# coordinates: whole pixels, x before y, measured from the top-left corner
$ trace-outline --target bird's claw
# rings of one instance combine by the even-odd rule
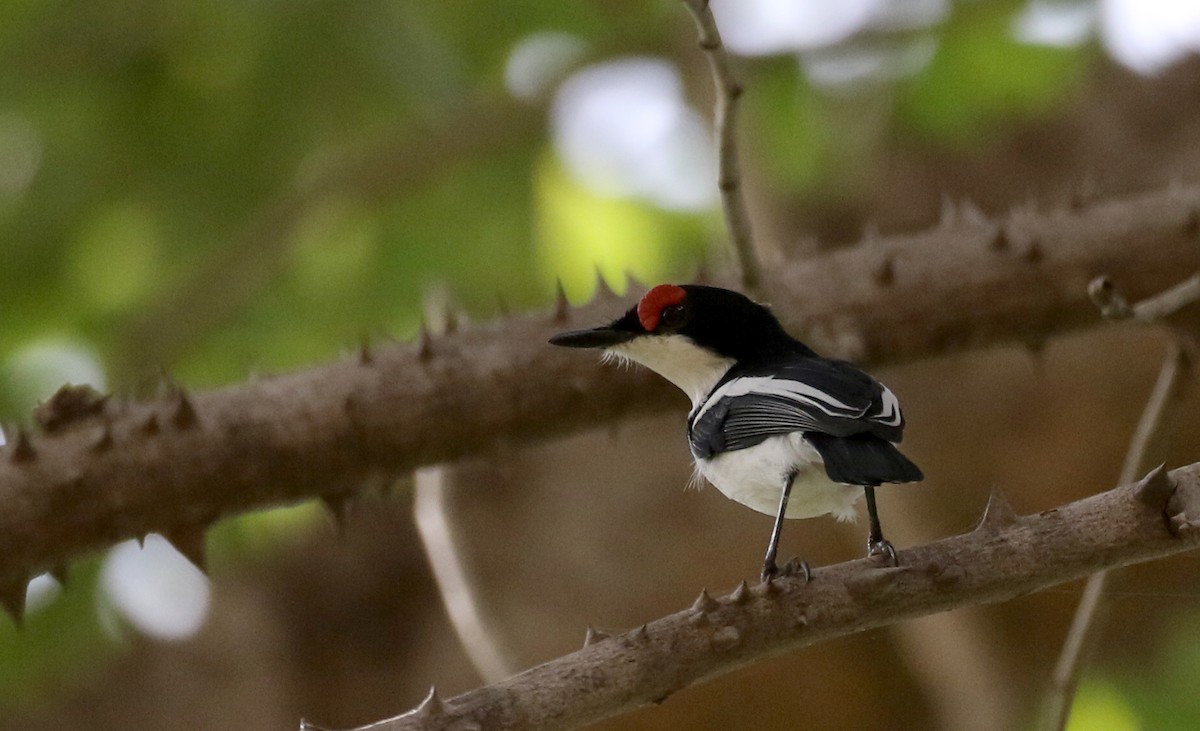
[[[881,555],[885,555],[894,566],[899,566],[898,557],[896,551],[891,543],[885,539],[868,540],[868,556],[871,557]]]
[[[803,576],[806,584],[811,582],[812,576],[811,568],[807,561],[794,558],[781,568],[772,561],[764,564],[760,579],[764,582],[780,577],[790,577],[798,574]]]
[[[782,568],[782,574],[786,576],[792,576],[798,573],[802,574],[806,584],[810,583],[812,578],[811,568],[807,561],[802,560],[798,558],[793,558]]]

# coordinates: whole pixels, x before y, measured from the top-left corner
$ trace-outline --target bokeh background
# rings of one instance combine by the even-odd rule
[[[102,0],[10,0],[0,5],[0,419],[16,423],[65,381],[136,395],[150,392],[164,370],[192,388],[208,388],[327,361],[365,341],[412,338],[423,318],[438,326],[450,306],[476,322],[550,305],[557,279],[576,304],[592,297],[598,274],[619,291],[728,265],[712,149],[710,77],[685,8],[673,0],[294,2]],[[712,0],[746,90],[739,132],[749,202],[764,258],[803,257],[870,237],[934,226],[942,216],[1053,210],[1200,178],[1200,5],[1186,0]],[[155,535],[76,562],[65,589],[46,575],[30,584],[26,627],[0,619],[0,729],[294,729],[302,716],[335,728],[403,712],[433,684],[452,695],[482,682],[449,622],[413,520],[414,480],[401,478],[387,494],[365,491],[339,534],[317,504],[291,506],[222,522],[209,534],[210,580]],[[418,475],[415,483],[438,481],[447,540],[477,597],[497,663],[517,670],[575,649],[588,625],[627,628],[688,605],[701,586],[723,591],[755,573],[771,522],[706,489],[693,491],[679,410]],[[1023,512],[1039,511],[1112,484],[1164,348],[1160,332],[1098,323],[1094,329],[1043,342],[1015,343],[887,368],[878,373],[902,398],[910,424],[906,450],[926,469],[927,482],[882,493],[884,524],[898,546],[969,530],[996,486]],[[1075,584],[997,606],[935,616],[794,653],[681,692],[662,705],[601,724],[602,729],[743,728],[1004,729],[1030,726],[1079,594]],[[1078,699],[1073,730],[1200,728],[1200,563],[1191,555],[1119,572]],[[866,529],[817,520],[787,525],[783,550],[822,565],[860,555]],[[1191,403],[1175,426],[1168,463],[1194,462],[1200,428]]]

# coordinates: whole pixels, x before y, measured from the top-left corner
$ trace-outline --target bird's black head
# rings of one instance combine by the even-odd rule
[[[812,353],[809,349],[788,335],[768,308],[735,291],[710,286],[662,284],[652,288],[637,305],[607,326],[558,334],[549,341],[556,345],[585,348],[612,348],[639,338],[656,338],[674,335],[683,336],[700,347],[720,357],[739,360],[782,353]]]

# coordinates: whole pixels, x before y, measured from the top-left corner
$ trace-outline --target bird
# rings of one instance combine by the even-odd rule
[[[761,574],[764,582],[782,573],[775,560],[784,518],[812,518],[830,513],[841,522],[855,520],[858,500],[865,497],[869,521],[867,556],[884,556],[898,566],[897,552],[883,534],[875,498],[875,488],[884,483],[917,483],[925,478],[920,468],[898,450],[906,422],[894,392],[849,362],[823,357],[787,333],[769,308],[736,291],[698,284],[661,284],[648,290],[638,303],[608,325],[560,333],[549,339],[551,345],[604,350],[605,357],[644,365],[681,389],[691,401],[686,436],[698,473],[730,499],[775,518]],[[808,562],[799,562],[806,582],[812,579]],[[796,570],[790,562],[784,571]]]

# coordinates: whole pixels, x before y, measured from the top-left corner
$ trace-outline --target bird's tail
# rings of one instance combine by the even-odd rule
[[[832,481],[851,485],[877,485],[883,483],[901,483],[922,481],[923,472],[890,442],[870,434],[858,434],[847,437],[838,437],[822,433],[810,432],[804,436],[822,456],[827,474]]]

